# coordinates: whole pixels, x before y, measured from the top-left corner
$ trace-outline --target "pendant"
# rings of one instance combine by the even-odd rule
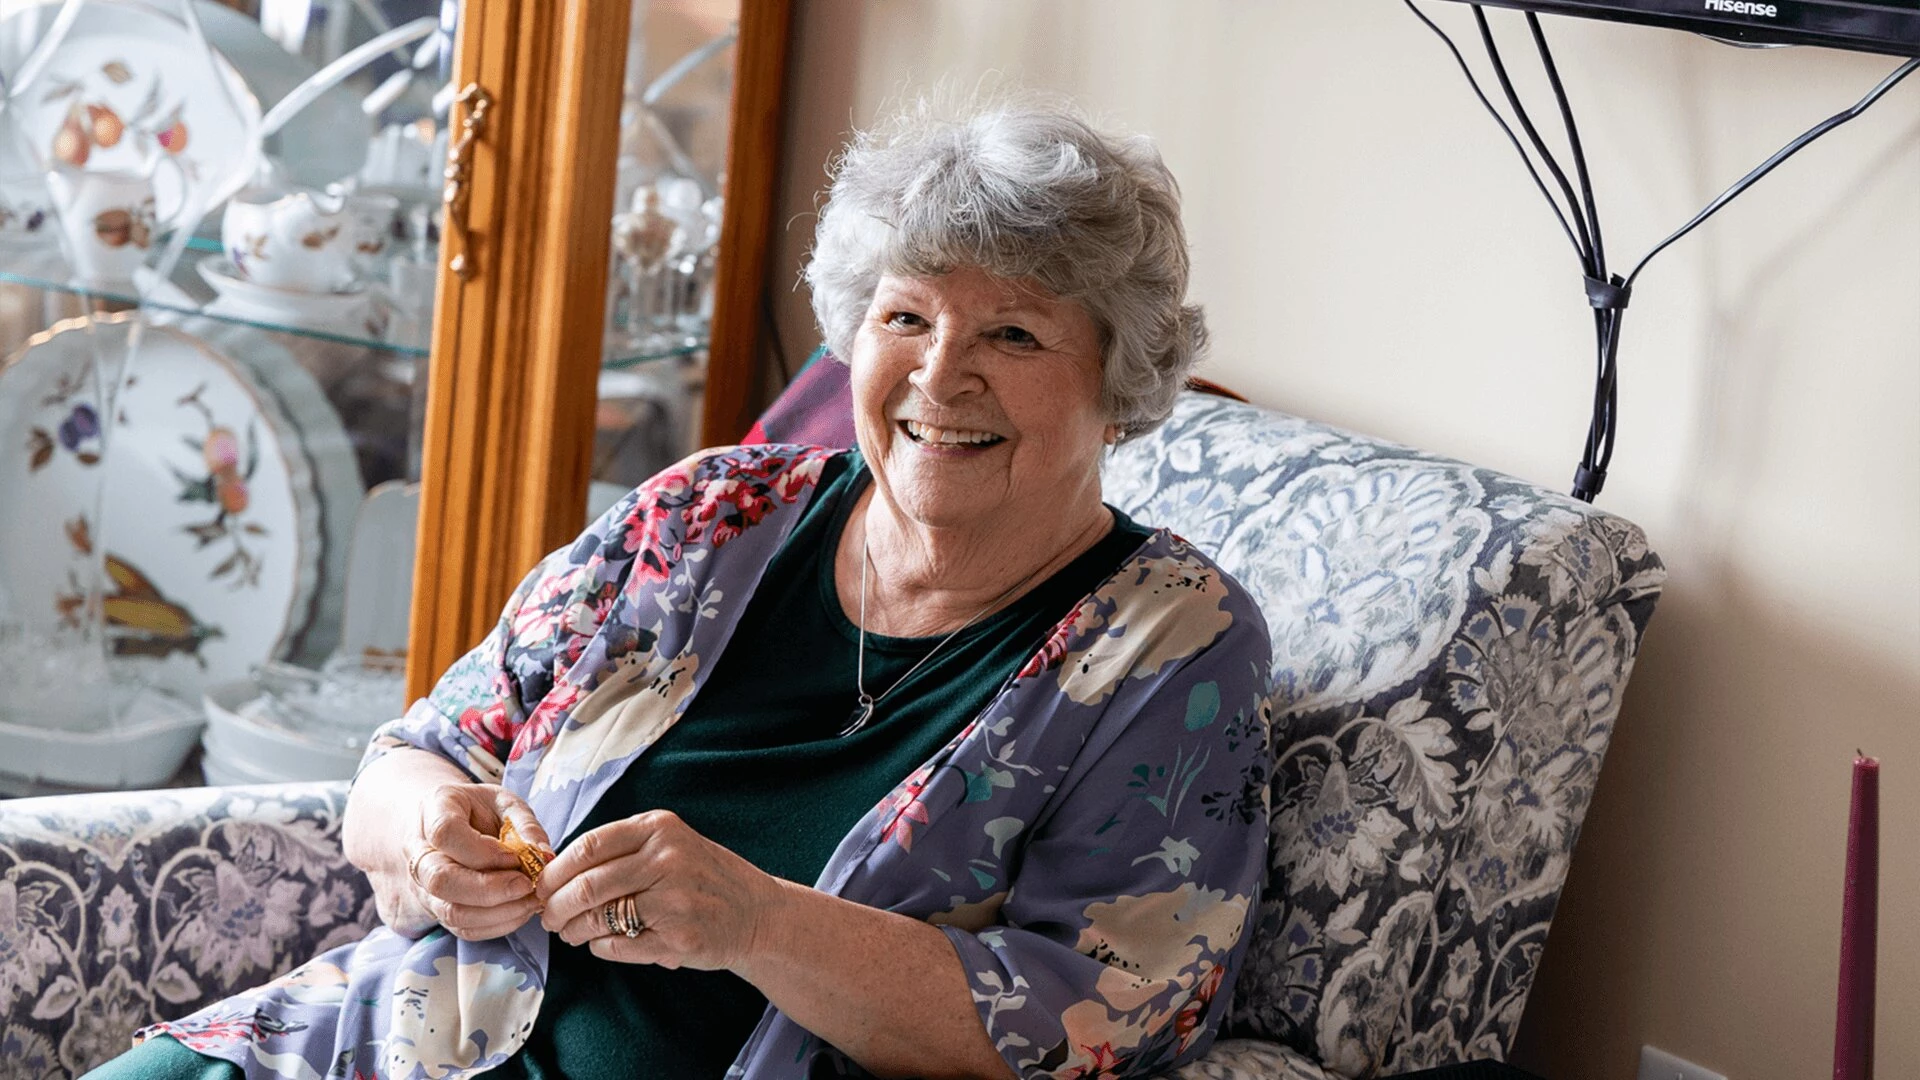
[[[850,723],[838,733],[840,737],[849,736],[863,729],[871,719],[875,710],[875,700],[863,693],[856,708],[852,713]]]

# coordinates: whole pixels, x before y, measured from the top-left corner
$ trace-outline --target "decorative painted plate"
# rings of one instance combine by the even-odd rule
[[[243,367],[191,335],[169,326],[146,325],[117,399],[103,406],[94,371],[113,374],[126,354],[136,321],[127,315],[64,321],[32,339],[0,369],[0,553],[0,593],[16,622],[47,627],[84,618],[86,581],[104,559],[104,614],[118,668],[191,702],[212,682],[244,677],[253,666],[279,656],[310,618],[321,569],[322,510],[308,458],[285,411]]]
[[[219,205],[252,179],[261,158],[260,106],[247,85],[229,63],[198,40],[183,21],[166,11],[136,0],[89,0],[32,84],[14,88],[9,105],[30,152],[47,167],[93,170],[142,170],[162,155],[174,158],[200,198],[203,213]],[[0,23],[0,69],[13,76],[39,38],[52,24],[61,4],[52,1],[19,8]],[[157,204],[165,211],[181,200],[180,176],[168,168],[154,171]]]
[[[339,646],[348,584],[349,541],[365,491],[355,444],[321,382],[298,360],[279,334],[242,323],[169,312],[154,312],[151,318],[193,336],[243,366],[258,386],[264,389],[292,424],[282,434],[282,445],[297,445],[306,455],[320,502],[321,574],[303,630],[288,641],[280,658],[307,667],[318,667]]]

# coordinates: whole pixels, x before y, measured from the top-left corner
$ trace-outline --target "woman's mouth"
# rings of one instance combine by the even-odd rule
[[[897,427],[912,442],[928,449],[945,452],[961,452],[985,450],[1006,441],[1004,437],[989,432],[958,428],[943,428],[908,420],[897,421]]]

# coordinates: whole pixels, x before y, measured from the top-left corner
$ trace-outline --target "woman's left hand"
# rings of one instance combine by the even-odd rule
[[[732,969],[751,954],[772,904],[784,884],[734,853],[702,836],[670,811],[653,811],[599,827],[574,839],[542,872],[537,892],[546,903],[542,923],[572,945],[589,943],[593,954],[607,960],[709,970]],[[609,929],[604,913],[606,904],[630,895],[644,930],[633,939]]]

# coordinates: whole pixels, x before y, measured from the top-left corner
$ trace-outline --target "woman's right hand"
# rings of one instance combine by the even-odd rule
[[[517,858],[498,838],[502,820],[510,817],[523,840],[551,851],[551,843],[523,798],[494,784],[444,783],[433,788],[419,806],[419,814],[402,849],[406,867],[398,873],[371,874],[382,919],[397,932],[410,937],[425,933],[437,924],[463,940],[488,940],[512,933],[543,907]]]

